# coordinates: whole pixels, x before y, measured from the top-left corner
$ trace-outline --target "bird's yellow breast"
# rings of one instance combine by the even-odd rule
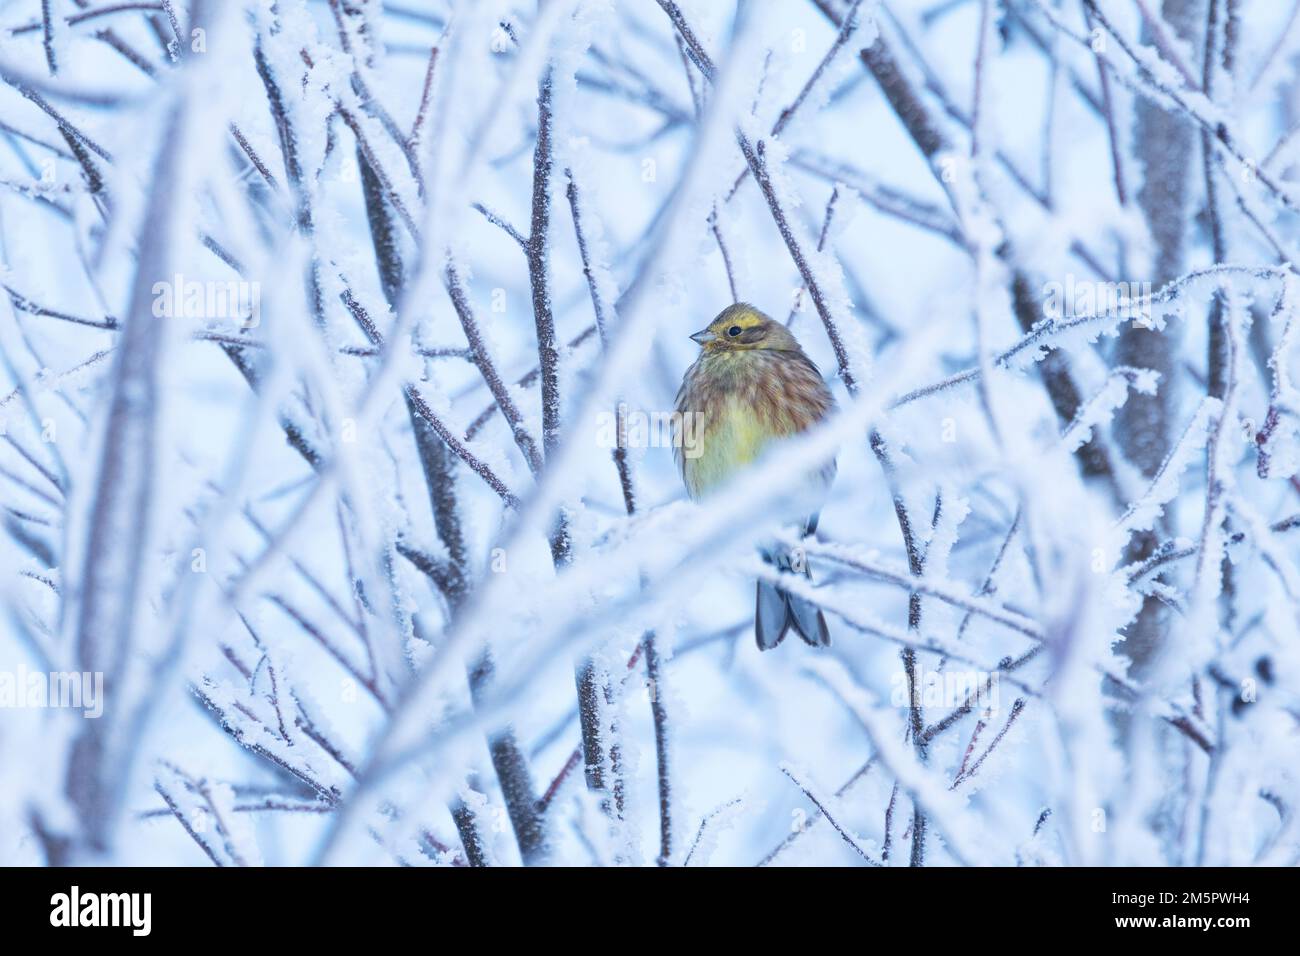
[[[699,498],[727,480],[736,472],[754,461],[769,442],[777,437],[751,406],[729,396],[709,413],[699,425],[690,447],[683,445],[683,475],[691,498]]]

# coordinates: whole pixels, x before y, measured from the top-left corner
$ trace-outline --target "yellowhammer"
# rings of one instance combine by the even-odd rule
[[[723,310],[707,328],[690,336],[703,347],[699,357],[686,373],[676,403],[674,453],[690,498],[697,500],[708,495],[760,455],[771,442],[801,432],[826,417],[835,403],[818,370],[785,327],[749,304],[737,303]],[[791,627],[811,646],[829,646],[829,633],[822,612],[813,604],[761,579],[757,585],[755,631],[760,650],[776,647]],[[809,475],[795,494],[800,506],[791,513],[806,516],[801,529],[806,536],[815,532],[819,510],[837,470],[834,461]],[[763,549],[764,560],[782,570],[811,576],[802,554],[780,545]]]

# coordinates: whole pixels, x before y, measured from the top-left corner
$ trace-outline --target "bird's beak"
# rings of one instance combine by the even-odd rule
[[[695,333],[690,336],[692,340],[701,345],[704,345],[718,338],[714,333],[707,329],[705,329]]]

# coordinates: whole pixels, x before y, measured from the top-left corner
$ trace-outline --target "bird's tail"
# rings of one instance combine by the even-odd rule
[[[829,630],[821,610],[811,602],[765,580],[759,580],[757,584],[756,601],[755,632],[759,650],[766,650],[776,647],[792,627],[807,644],[816,647],[830,646]],[[783,548],[772,553],[764,552],[764,560],[783,571],[800,571],[811,581],[811,575],[805,560],[800,568],[795,568],[792,553]]]

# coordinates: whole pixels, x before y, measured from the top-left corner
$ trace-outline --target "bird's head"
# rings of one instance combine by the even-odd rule
[[[783,325],[747,303],[737,303],[723,310],[706,328],[689,336],[696,342],[700,344],[706,354],[735,351],[756,350],[800,351],[800,347],[794,337]]]

